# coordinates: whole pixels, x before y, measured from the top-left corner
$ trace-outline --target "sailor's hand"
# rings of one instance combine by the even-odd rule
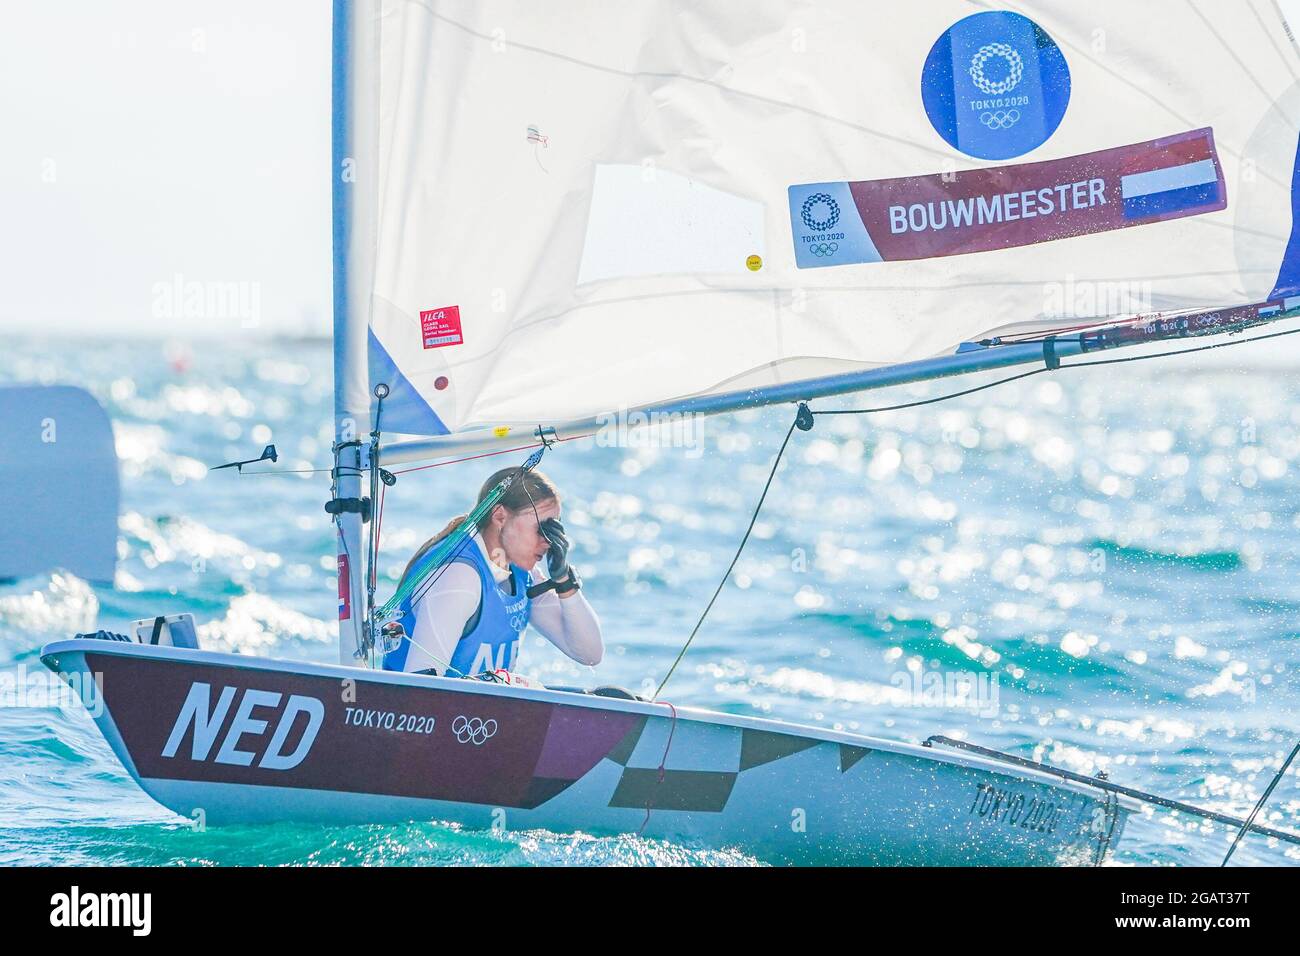
[[[549,518],[539,524],[541,533],[549,545],[546,557],[549,573],[552,580],[561,584],[570,574],[570,567],[568,561],[570,542],[559,519]]]

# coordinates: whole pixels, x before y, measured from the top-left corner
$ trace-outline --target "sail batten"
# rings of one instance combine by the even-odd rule
[[[369,319],[372,378],[395,387],[385,410],[394,429],[410,435],[455,434],[511,422],[578,420],[616,409],[733,391],[737,383],[785,382],[932,359],[1010,329],[1062,330],[1134,316],[1264,301],[1300,291],[1294,182],[1300,135],[1300,56],[1277,7],[1269,1],[1039,3],[992,8],[942,0],[906,9],[864,0],[755,0],[742,16],[725,0],[631,0],[617,5],[561,0],[543,5],[506,0],[358,0],[375,14],[374,176],[365,183],[376,209]]]

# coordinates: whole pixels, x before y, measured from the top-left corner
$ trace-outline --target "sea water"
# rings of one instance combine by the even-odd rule
[[[940,733],[1228,813],[1246,815],[1300,734],[1300,558],[1300,385],[1295,370],[1169,360],[1040,375],[952,401],[878,415],[819,417],[812,432],[795,431],[743,556],[662,698],[679,703],[915,742]],[[156,341],[51,342],[11,341],[0,355],[0,382],[78,383],[92,390],[112,416],[122,476],[118,579],[108,588],[55,572],[0,585],[0,671],[15,677],[37,671],[43,642],[159,614],[194,613],[205,648],[332,663],[337,657],[334,536],[326,514],[333,386],[328,342],[269,340],[255,347]],[[558,483],[584,591],[601,617],[607,652],[596,669],[574,664],[534,633],[526,637],[518,669],[553,684],[619,684],[641,694],[655,691],[732,558],[796,409],[786,405],[642,431],[612,419],[598,439],[565,443],[547,453],[541,468]],[[753,864],[742,849],[714,852],[632,837],[466,831],[435,823],[341,827],[283,825],[200,830],[151,801],[132,781],[81,708],[28,699],[0,707],[0,864]],[[469,505],[486,475],[525,456],[519,453],[405,472],[384,499],[380,597],[385,595],[415,547]],[[1113,864],[1217,864],[1233,836],[1228,828],[1160,811],[1132,817]],[[825,409],[894,404],[969,387],[961,378],[814,404]],[[1300,830],[1300,792],[1292,769],[1261,816],[1271,825]],[[280,476],[209,472],[208,466],[256,456],[271,441],[278,446]],[[1300,860],[1295,850],[1250,836],[1233,862],[1290,864]]]

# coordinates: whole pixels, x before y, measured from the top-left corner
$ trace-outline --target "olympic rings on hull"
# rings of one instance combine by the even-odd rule
[[[460,744],[471,743],[476,746],[480,746],[497,733],[498,725],[496,721],[490,718],[485,721],[477,717],[468,718],[460,714],[454,719],[451,728],[452,732]]]

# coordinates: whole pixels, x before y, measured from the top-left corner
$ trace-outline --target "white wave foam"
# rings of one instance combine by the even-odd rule
[[[323,621],[290,609],[263,594],[249,594],[233,599],[223,619],[198,626],[199,645],[206,650],[269,656],[284,642],[333,643],[337,641],[337,625],[332,621]]]
[[[66,572],[55,572],[47,577],[26,579],[15,585],[12,593],[0,595],[0,628],[45,637],[65,637],[79,631],[93,630],[100,604],[88,582]]]

